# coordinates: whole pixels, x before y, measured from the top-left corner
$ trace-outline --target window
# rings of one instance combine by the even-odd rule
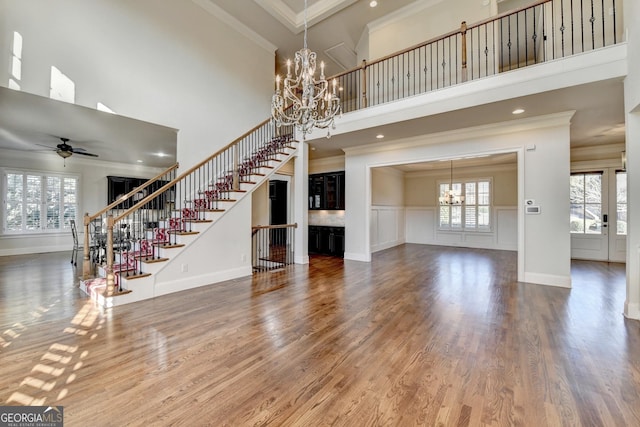
[[[601,220],[602,208],[602,173],[595,172],[593,173],[584,173],[572,174],[570,178],[570,232],[576,234],[602,234]]]
[[[4,220],[4,233],[21,233],[57,231],[70,229],[69,219],[77,219],[78,203],[78,178],[73,176],[53,174],[14,171],[6,172],[6,186]]]
[[[464,197],[464,204],[441,205],[439,211],[439,225],[441,229],[476,231],[489,231],[491,226],[490,214],[491,208],[491,180],[487,179],[482,180],[447,183],[439,183],[439,196],[442,197],[449,191],[450,185],[454,194],[460,195]]]
[[[616,216],[617,220],[616,233],[618,235],[627,235],[627,176],[626,172],[616,172],[616,210],[617,208]]]

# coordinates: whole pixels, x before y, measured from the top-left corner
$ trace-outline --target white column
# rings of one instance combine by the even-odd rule
[[[624,315],[629,318],[640,320],[640,148],[637,143],[640,139],[640,4],[636,1],[624,1],[624,12],[628,45],[628,73],[624,83],[625,110],[626,116],[626,144],[627,166],[627,199],[628,205],[626,281],[627,287],[627,293],[624,308]]]
[[[624,307],[624,315],[629,318],[640,320],[640,217],[638,213],[640,209],[640,148],[636,142],[640,139],[640,113],[628,113],[626,117],[626,134],[627,174],[627,199],[628,205],[627,220],[627,249],[626,272],[626,299]]]
[[[300,141],[298,146],[298,150],[294,162],[294,221],[298,224],[295,234],[295,247],[294,260],[296,264],[309,264],[308,247],[308,161],[309,145],[304,141]]]

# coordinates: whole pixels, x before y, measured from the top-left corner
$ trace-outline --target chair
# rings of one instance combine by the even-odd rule
[[[75,220],[71,219],[70,222],[71,229],[73,240],[73,248],[70,262],[75,266],[77,266],[77,255],[80,248],[79,243],[76,225]]]

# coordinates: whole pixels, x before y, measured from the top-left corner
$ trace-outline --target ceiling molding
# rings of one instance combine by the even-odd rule
[[[325,50],[324,53],[344,71],[346,71],[356,67],[357,63],[357,54],[351,49],[346,46],[344,42],[342,42]]]
[[[407,18],[444,1],[445,0],[427,0],[429,1],[419,0],[406,6],[382,17],[369,23],[366,28],[367,28],[370,34],[392,24]]]
[[[231,15],[215,4],[208,0],[191,0],[197,5],[216,18],[225,23],[252,41],[265,50],[275,55],[277,47]]]
[[[294,34],[298,34],[304,30],[304,19],[305,11],[296,12],[281,0],[253,0],[280,22]],[[319,22],[336,13],[357,1],[358,0],[323,0],[315,3],[308,7],[307,22],[309,27]]]

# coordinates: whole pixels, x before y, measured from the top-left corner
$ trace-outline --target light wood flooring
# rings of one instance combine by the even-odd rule
[[[248,277],[107,310],[96,309],[75,286],[75,270],[69,263],[69,252],[0,258],[0,405],[64,405],[65,426],[250,426],[254,425],[321,426],[640,426],[640,323],[621,316],[625,296],[624,265],[576,261],[572,263],[573,290],[516,282],[516,253],[414,245],[405,245],[375,254],[371,264],[314,256],[309,266],[291,266],[282,271]]]

